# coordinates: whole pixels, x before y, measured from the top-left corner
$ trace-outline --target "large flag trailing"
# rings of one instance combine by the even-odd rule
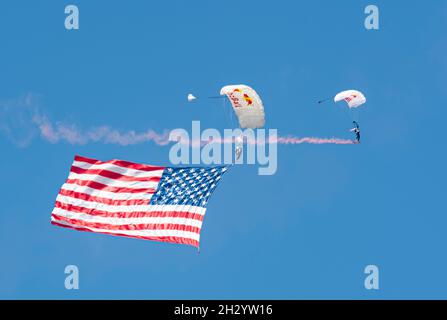
[[[228,166],[172,168],[139,164],[119,160],[101,161],[79,156],[75,156],[68,178],[60,189],[51,218],[51,223],[58,226],[85,231],[151,240],[199,246],[200,233],[206,209],[207,202],[224,174],[228,170]]]

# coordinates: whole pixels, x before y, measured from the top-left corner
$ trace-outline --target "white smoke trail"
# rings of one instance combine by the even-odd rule
[[[169,133],[166,129],[162,134],[152,130],[138,133],[134,131],[121,132],[108,126],[102,126],[83,131],[73,125],[69,124],[58,123],[54,125],[45,117],[37,115],[33,117],[33,121],[38,127],[42,138],[51,143],[56,143],[63,141],[73,145],[84,145],[90,143],[96,143],[115,144],[123,146],[134,145],[148,142],[152,142],[159,146],[165,146],[173,142],[169,140]],[[267,139],[266,141],[246,140],[246,144],[270,144],[275,143],[283,145],[310,144],[328,144],[345,145],[354,144],[353,140],[334,138],[302,137],[287,136],[279,137]],[[235,142],[233,138],[224,138],[222,139],[215,139],[208,141],[184,140],[179,141],[180,143],[193,146],[204,145],[210,142],[224,144],[230,144]]]
[[[347,139],[331,138],[306,137],[299,137],[288,136],[284,137],[278,137],[276,142],[279,144],[293,144],[291,145],[300,144],[327,144],[346,145],[353,144],[355,143],[351,140]],[[272,141],[269,142],[272,143]]]
[[[76,125],[61,122],[53,123],[40,111],[35,102],[36,97],[30,94],[19,99],[4,101],[0,101],[0,132],[19,147],[27,147],[35,137],[37,132],[43,140],[55,144],[61,142],[66,142],[73,145],[84,145],[90,143],[96,143],[113,144],[123,146],[135,145],[148,142],[152,142],[159,146],[166,146],[174,142],[169,140],[169,129],[159,133],[150,129],[143,132],[138,132],[132,131],[122,132],[107,126],[94,127],[86,130],[79,129]],[[355,144],[352,140],[332,138],[280,136],[273,138],[271,137],[264,141],[253,140],[247,139],[246,144],[270,144],[275,143],[283,145],[310,144],[331,144],[342,145]],[[211,142],[223,144],[230,144],[235,142],[233,138],[222,138],[217,140],[207,141],[200,141],[189,139],[180,141],[180,143],[194,146],[205,145]]]
[[[34,101],[36,97],[30,93],[15,99],[0,99],[0,134],[17,146],[23,148],[30,144],[38,131],[32,121],[33,116],[37,113],[37,108]]]
[[[266,140],[246,139],[245,144],[255,145],[272,144],[274,143],[282,145],[312,144],[318,145],[325,144],[345,145],[349,145],[356,144],[353,140],[336,138],[335,137],[329,138],[307,137],[282,136],[274,138],[270,138]],[[237,139],[233,137],[228,138],[218,139],[211,139],[206,141],[202,140],[188,140],[184,139],[177,142],[185,145],[198,146],[202,146],[210,143],[225,144],[230,144],[235,143]]]
[[[133,145],[151,141],[160,146],[164,146],[170,143],[168,139],[168,132],[166,131],[160,134],[152,130],[148,130],[145,132],[138,133],[134,131],[121,132],[108,126],[102,126],[93,128],[83,132],[74,125],[68,124],[58,123],[54,126],[46,117],[37,115],[33,117],[33,121],[38,127],[42,138],[52,143],[56,143],[63,141],[73,145],[84,145],[91,142],[96,143],[115,144],[123,146]]]

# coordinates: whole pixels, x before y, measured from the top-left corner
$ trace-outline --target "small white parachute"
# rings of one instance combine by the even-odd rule
[[[230,101],[238,118],[240,127],[243,128],[262,128],[265,124],[265,116],[263,103],[255,90],[248,86],[244,85],[229,85],[223,87],[220,92],[221,95],[226,95]]]
[[[336,102],[345,101],[347,104],[349,108],[356,108],[366,103],[366,97],[360,91],[354,90],[349,90],[338,93],[334,98],[334,102]]]
[[[187,97],[188,102],[191,102],[197,99],[193,94],[189,93]]]

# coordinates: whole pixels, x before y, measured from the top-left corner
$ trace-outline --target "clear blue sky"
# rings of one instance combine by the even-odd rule
[[[447,298],[446,214],[446,148],[444,127],[447,116],[446,58],[447,3],[440,1],[373,1],[380,9],[380,31],[367,31],[363,25],[365,7],[370,1],[88,1],[67,2],[3,1],[0,7],[0,102],[8,111],[1,113],[0,162],[2,169],[0,227],[0,298],[399,298]],[[192,105],[184,102],[188,91],[203,95],[216,94],[223,84],[244,83],[255,87],[265,102],[268,128],[276,128],[283,135],[349,138],[350,121],[332,105],[317,106],[315,101],[345,89],[361,89],[369,99],[361,114],[362,144],[357,146],[311,145],[279,146],[277,175],[259,177],[255,166],[236,166],[226,176],[209,203],[201,237],[201,254],[191,247],[77,232],[50,226],[50,212],[75,154],[106,160],[114,158],[151,164],[169,165],[168,148],[148,143],[125,147],[98,143],[76,146],[63,142],[52,144],[40,138],[21,116],[12,111],[22,96],[33,95],[33,105],[55,122],[62,121],[84,128],[107,125],[122,131],[132,130],[189,128],[192,120],[200,120],[205,127],[223,126],[226,114],[212,101]],[[373,292],[363,289],[364,266],[375,263],[380,269],[380,291]],[[80,267],[80,291],[64,290],[64,267],[70,263]],[[76,3],[80,10],[80,31],[64,30],[65,4]],[[29,143],[19,146],[21,139]]]

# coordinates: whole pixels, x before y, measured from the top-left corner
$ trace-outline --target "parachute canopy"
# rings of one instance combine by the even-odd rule
[[[263,104],[259,96],[254,89],[245,85],[229,85],[223,87],[220,92],[221,95],[226,95],[230,101],[237,116],[241,128],[262,128],[265,123],[265,116]]]
[[[345,101],[348,105],[349,108],[356,108],[362,105],[366,102],[366,98],[365,97],[360,91],[354,90],[349,90],[338,93],[334,98],[334,102],[336,102]]]
[[[191,94],[188,94],[187,98],[189,103],[190,102],[191,102],[197,99],[194,95],[190,93]]]

